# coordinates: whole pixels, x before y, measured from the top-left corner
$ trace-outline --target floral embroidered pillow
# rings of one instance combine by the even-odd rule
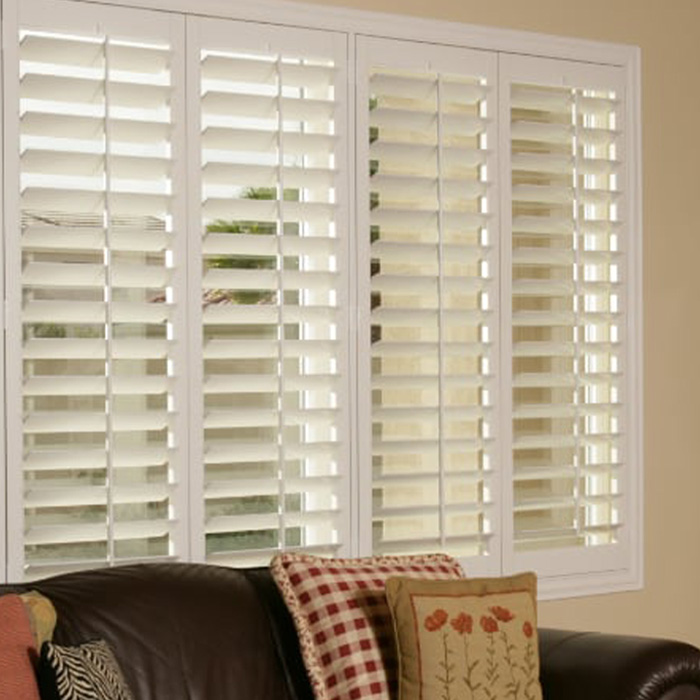
[[[398,577],[389,579],[386,585],[387,600],[393,621],[399,658],[399,700],[543,700],[539,679],[539,665],[536,612],[536,577],[531,572],[510,577],[487,579],[466,579],[458,581],[430,581]]]

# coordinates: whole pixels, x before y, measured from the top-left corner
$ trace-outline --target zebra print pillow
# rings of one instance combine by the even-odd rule
[[[125,682],[118,664],[110,648],[104,640],[97,640],[74,647],[60,646],[47,641],[42,645],[39,669],[39,683],[42,700],[135,700]]]

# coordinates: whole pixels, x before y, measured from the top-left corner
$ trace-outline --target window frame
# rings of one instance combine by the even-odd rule
[[[617,570],[542,577],[540,585],[540,598],[557,598],[642,588],[643,580],[643,484],[642,289],[641,52],[638,47],[389,14],[265,0],[253,4],[240,0],[201,0],[195,4],[188,0],[80,0],[87,7],[115,7],[159,11],[171,15],[256,22],[340,32],[347,36],[349,87],[356,83],[357,37],[380,35],[385,38],[496,52],[501,55],[533,54],[537,56],[621,67],[625,75],[627,181],[624,185],[629,198],[627,226],[629,234],[627,295],[627,384],[633,395],[627,402],[626,434],[629,448],[624,461],[634,472],[631,486],[624,490],[628,516],[627,527],[634,536],[630,545],[630,566]],[[348,553],[355,555],[368,554],[360,520],[365,492],[357,475],[363,459],[362,441],[367,439],[368,396],[360,394],[364,371],[358,358],[363,347],[361,340],[349,348],[348,379],[358,401],[350,409],[349,451],[351,472],[350,511],[353,522]],[[0,538],[0,578],[6,579],[11,545],[7,540],[9,530],[18,525],[9,521],[13,510],[7,505],[12,479],[6,455],[4,479],[0,479],[0,521],[7,523],[6,536]],[[352,273],[349,282],[349,338],[360,339],[368,324],[362,285]],[[17,56],[7,49],[13,45],[19,0],[2,0],[3,62],[7,65],[17,61]],[[349,232],[355,231],[361,220],[357,184],[350,165],[347,187]],[[349,88],[347,97],[348,163],[357,153],[355,117],[358,95]],[[6,353],[8,318],[8,289],[18,284],[2,259],[1,272],[6,301],[0,312],[7,335],[0,354]],[[189,516],[203,508],[203,502],[194,503],[193,493],[201,493],[201,476],[188,471],[182,477],[188,485]],[[351,271],[362,265],[363,230],[348,241]],[[8,426],[5,409],[16,380],[8,371],[2,383],[5,400],[0,408],[0,417],[9,435],[14,426]],[[14,199],[3,188],[5,232],[12,228]],[[3,151],[18,139],[14,129],[3,123]],[[189,140],[186,157],[189,164],[198,162],[197,144]],[[191,526],[184,552],[195,553],[193,533],[200,535],[198,526]],[[189,228],[198,223],[199,211],[192,211],[191,199],[185,220]],[[503,573],[510,573],[503,550],[495,568]],[[191,461],[197,449],[197,439],[182,448]],[[196,65],[190,58],[185,68],[188,80],[195,75]],[[188,334],[189,358],[198,358],[191,344],[198,342]],[[502,508],[499,532],[505,532],[503,519],[511,516]],[[198,385],[195,377],[189,379],[189,398]],[[192,319],[195,303],[190,297],[187,310]],[[0,439],[0,450],[7,455],[4,432]],[[507,414],[500,415],[499,426],[511,419]],[[6,183],[15,173],[2,171]],[[193,239],[192,230],[187,237],[188,253]],[[193,175],[188,176],[188,186],[193,186]],[[192,111],[190,101],[186,106],[188,114]],[[498,239],[503,240],[502,224]]]

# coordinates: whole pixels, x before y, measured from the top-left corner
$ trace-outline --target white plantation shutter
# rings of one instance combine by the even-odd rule
[[[372,552],[379,554],[447,550],[456,555],[478,557],[498,550],[495,513],[492,509],[495,486],[495,364],[497,360],[496,304],[497,232],[493,150],[495,143],[495,57],[475,52],[368,39],[360,41],[361,79],[368,81],[358,95],[359,162],[361,211],[369,204],[369,213],[359,229],[368,240],[369,288],[371,337],[367,338],[371,365],[371,455],[361,460],[372,464],[371,494]]]
[[[7,159],[19,185],[18,207],[6,213],[10,275],[10,466],[22,465],[10,474],[11,578],[34,577],[60,570],[182,555],[183,480],[176,442],[182,433],[180,384],[183,367],[176,347],[183,331],[174,305],[182,303],[177,266],[183,262],[179,248],[183,222],[173,196],[177,191],[174,163],[181,156],[183,23],[150,13],[93,10],[77,3],[22,2],[17,35],[8,53],[18,59],[6,69],[6,118],[20,148],[15,159]]]
[[[511,310],[503,322],[509,325],[512,355],[512,516],[507,530],[512,531],[514,568],[536,565],[541,573],[610,570],[628,565],[626,521],[632,492],[624,486],[628,481],[628,435],[625,430],[629,382],[626,302],[628,229],[625,97],[622,71],[614,68],[586,68],[552,60],[503,60],[502,108],[507,186],[504,232],[510,236],[505,272],[512,281]],[[555,559],[542,554],[557,549]]]
[[[266,564],[275,551],[297,548],[332,555],[349,546],[347,363],[347,208],[345,192],[345,38],[339,35],[224,22],[191,22],[189,44],[198,56],[199,68],[191,73],[202,94],[191,130],[194,157],[201,163],[195,194],[201,192],[192,226],[201,230],[201,298],[193,300],[193,318],[201,316],[202,434],[194,443],[193,459],[204,463],[202,499],[206,560],[217,563]]]
[[[304,550],[331,556],[447,551],[461,558],[472,576],[536,569],[544,596],[622,589],[639,584],[641,475],[641,288],[638,57],[634,48],[543,40],[542,55],[579,59],[536,58],[530,37],[435,24],[417,35],[409,24],[377,29],[376,17],[313,16],[286,8],[264,21],[269,7],[219,8],[226,19],[162,10],[152,12],[83,0],[3,0],[3,189],[5,320],[4,363],[6,486],[7,550],[0,542],[0,575],[14,581],[82,568],[161,558],[263,566],[279,550]]]

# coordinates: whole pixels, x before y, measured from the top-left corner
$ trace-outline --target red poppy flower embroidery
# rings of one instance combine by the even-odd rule
[[[533,634],[533,628],[532,624],[528,621],[526,621],[523,625],[523,632],[526,638],[531,638]]]
[[[473,622],[472,616],[461,612],[457,617],[452,619],[450,622],[452,626],[460,635],[464,635],[465,633],[472,634]]]
[[[497,621],[493,618],[489,616],[482,616],[480,619],[480,624],[485,633],[493,633],[498,631],[499,627]]]
[[[448,620],[448,615],[446,611],[442,609],[436,609],[433,613],[425,618],[424,624],[426,629],[432,632],[440,629]]]
[[[493,614],[496,619],[501,622],[507,622],[514,619],[515,615],[508,609],[500,606],[493,606],[489,607],[489,611]]]

